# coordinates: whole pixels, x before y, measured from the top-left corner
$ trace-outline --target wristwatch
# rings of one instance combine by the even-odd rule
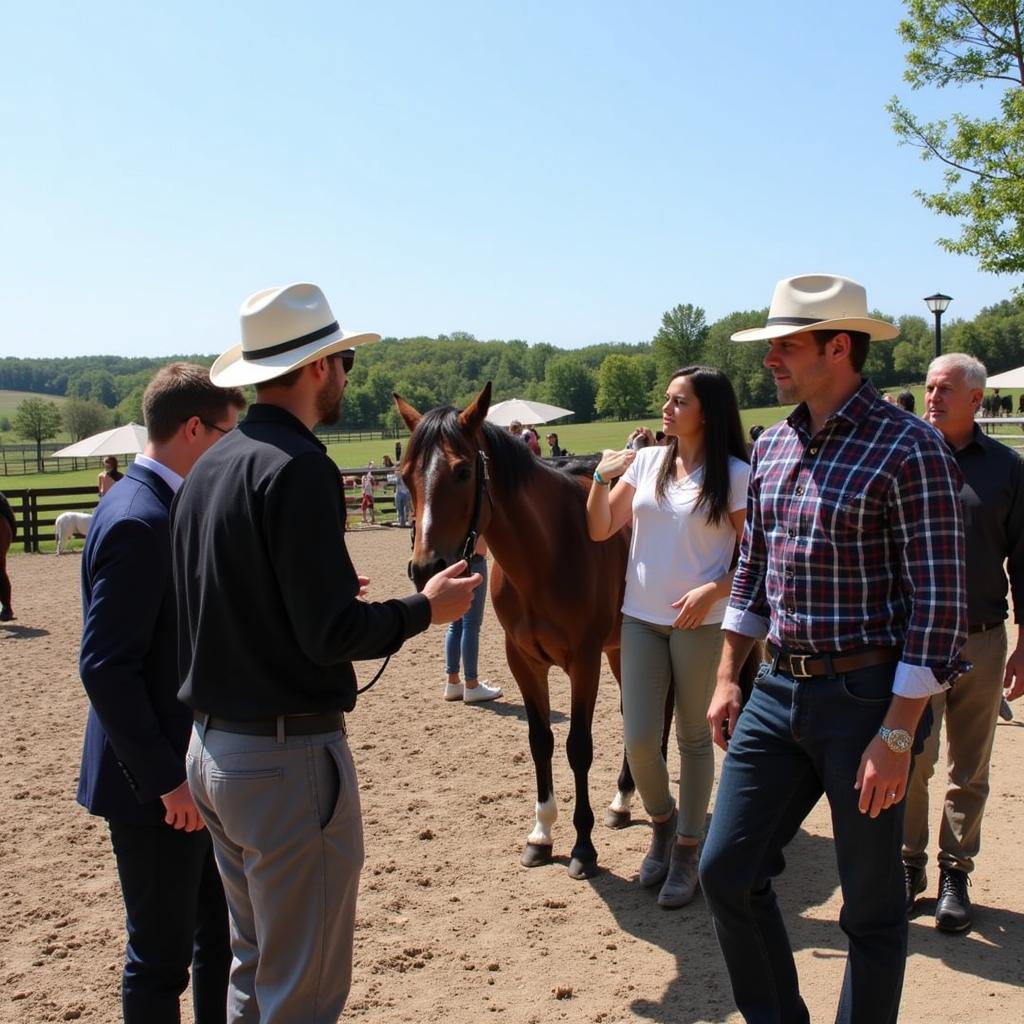
[[[901,754],[907,752],[911,749],[913,742],[913,736],[906,730],[898,728],[892,729],[883,725],[879,729],[878,734],[886,745],[895,753]]]

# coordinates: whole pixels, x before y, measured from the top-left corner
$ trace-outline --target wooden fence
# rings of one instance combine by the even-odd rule
[[[17,518],[18,540],[26,552],[40,552],[40,543],[56,541],[55,524],[57,516],[66,511],[78,511],[93,512],[99,500],[95,486],[76,487],[16,489],[3,491]],[[378,485],[374,492],[374,517],[377,525],[391,526],[397,524],[393,484],[386,480],[391,471],[374,469],[373,474]],[[340,469],[345,485],[345,498],[349,526],[361,523],[360,505],[362,496],[361,479],[366,472],[366,466]]]

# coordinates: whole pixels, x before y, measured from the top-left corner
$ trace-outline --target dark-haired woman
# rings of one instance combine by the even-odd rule
[[[697,886],[698,845],[703,833],[714,777],[714,755],[706,719],[722,645],[720,626],[730,588],[734,558],[744,525],[749,461],[735,394],[727,377],[718,370],[696,366],[676,371],[669,383],[661,416],[668,444],[635,451],[607,452],[598,466],[587,504],[588,531],[594,540],[604,540],[632,521],[632,537],[623,608],[622,647],[622,704],[626,751],[637,789],[653,822],[653,841],[640,869],[640,884],[660,887],[658,902],[664,907],[679,907],[691,901]],[[660,748],[665,704],[671,686],[674,693],[677,738],[681,762],[679,802],[670,793],[668,769]],[[622,476],[618,485],[610,491],[610,480]]]
[[[100,498],[108,491],[119,481],[123,478],[124,474],[119,471],[118,466],[118,459],[114,456],[108,456],[103,459],[104,470],[98,475],[97,480],[98,493]]]

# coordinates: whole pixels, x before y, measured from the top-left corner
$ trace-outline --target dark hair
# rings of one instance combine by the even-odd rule
[[[912,392],[907,389],[903,389],[896,395],[896,403],[904,410],[911,413],[915,413],[915,398]]]
[[[846,334],[851,338],[850,361],[855,372],[860,373],[865,365],[868,354],[870,342],[870,335],[865,332],[846,330],[827,330],[811,330],[820,354],[824,352],[824,348],[828,341],[833,340],[838,334]]]
[[[105,466],[109,463],[112,464],[111,469],[116,472],[119,465],[117,457],[112,455],[104,456],[103,463]]]
[[[246,400],[240,388],[221,388],[213,384],[205,367],[185,362],[175,362],[158,370],[144,392],[142,404],[144,418],[150,440],[160,444],[169,440],[183,423],[195,416],[209,423],[223,418],[231,405],[240,410],[245,408]]]
[[[728,377],[718,369],[702,366],[691,366],[676,371],[669,381],[684,377],[689,380],[704,414],[704,467],[703,480],[695,508],[703,507],[708,523],[717,525],[729,516],[730,481],[729,460],[731,456],[749,464],[749,452],[744,438],[736,394]],[[664,499],[669,482],[674,476],[679,440],[670,435],[656,482],[656,496],[659,503]]]
[[[751,442],[755,442],[764,430],[764,426],[759,424],[753,424],[748,431]]]

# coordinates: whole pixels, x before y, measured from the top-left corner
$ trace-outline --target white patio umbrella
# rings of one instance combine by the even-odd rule
[[[486,419],[499,426],[507,426],[517,420],[525,425],[544,423],[574,414],[572,410],[562,408],[544,403],[514,398],[496,404],[490,408]]]
[[[1024,388],[1024,365],[995,375],[988,376],[987,381],[987,387],[992,388]]]
[[[147,432],[145,427],[132,422],[88,437],[46,456],[48,458],[81,458],[114,455],[132,454],[142,452],[147,442]]]

